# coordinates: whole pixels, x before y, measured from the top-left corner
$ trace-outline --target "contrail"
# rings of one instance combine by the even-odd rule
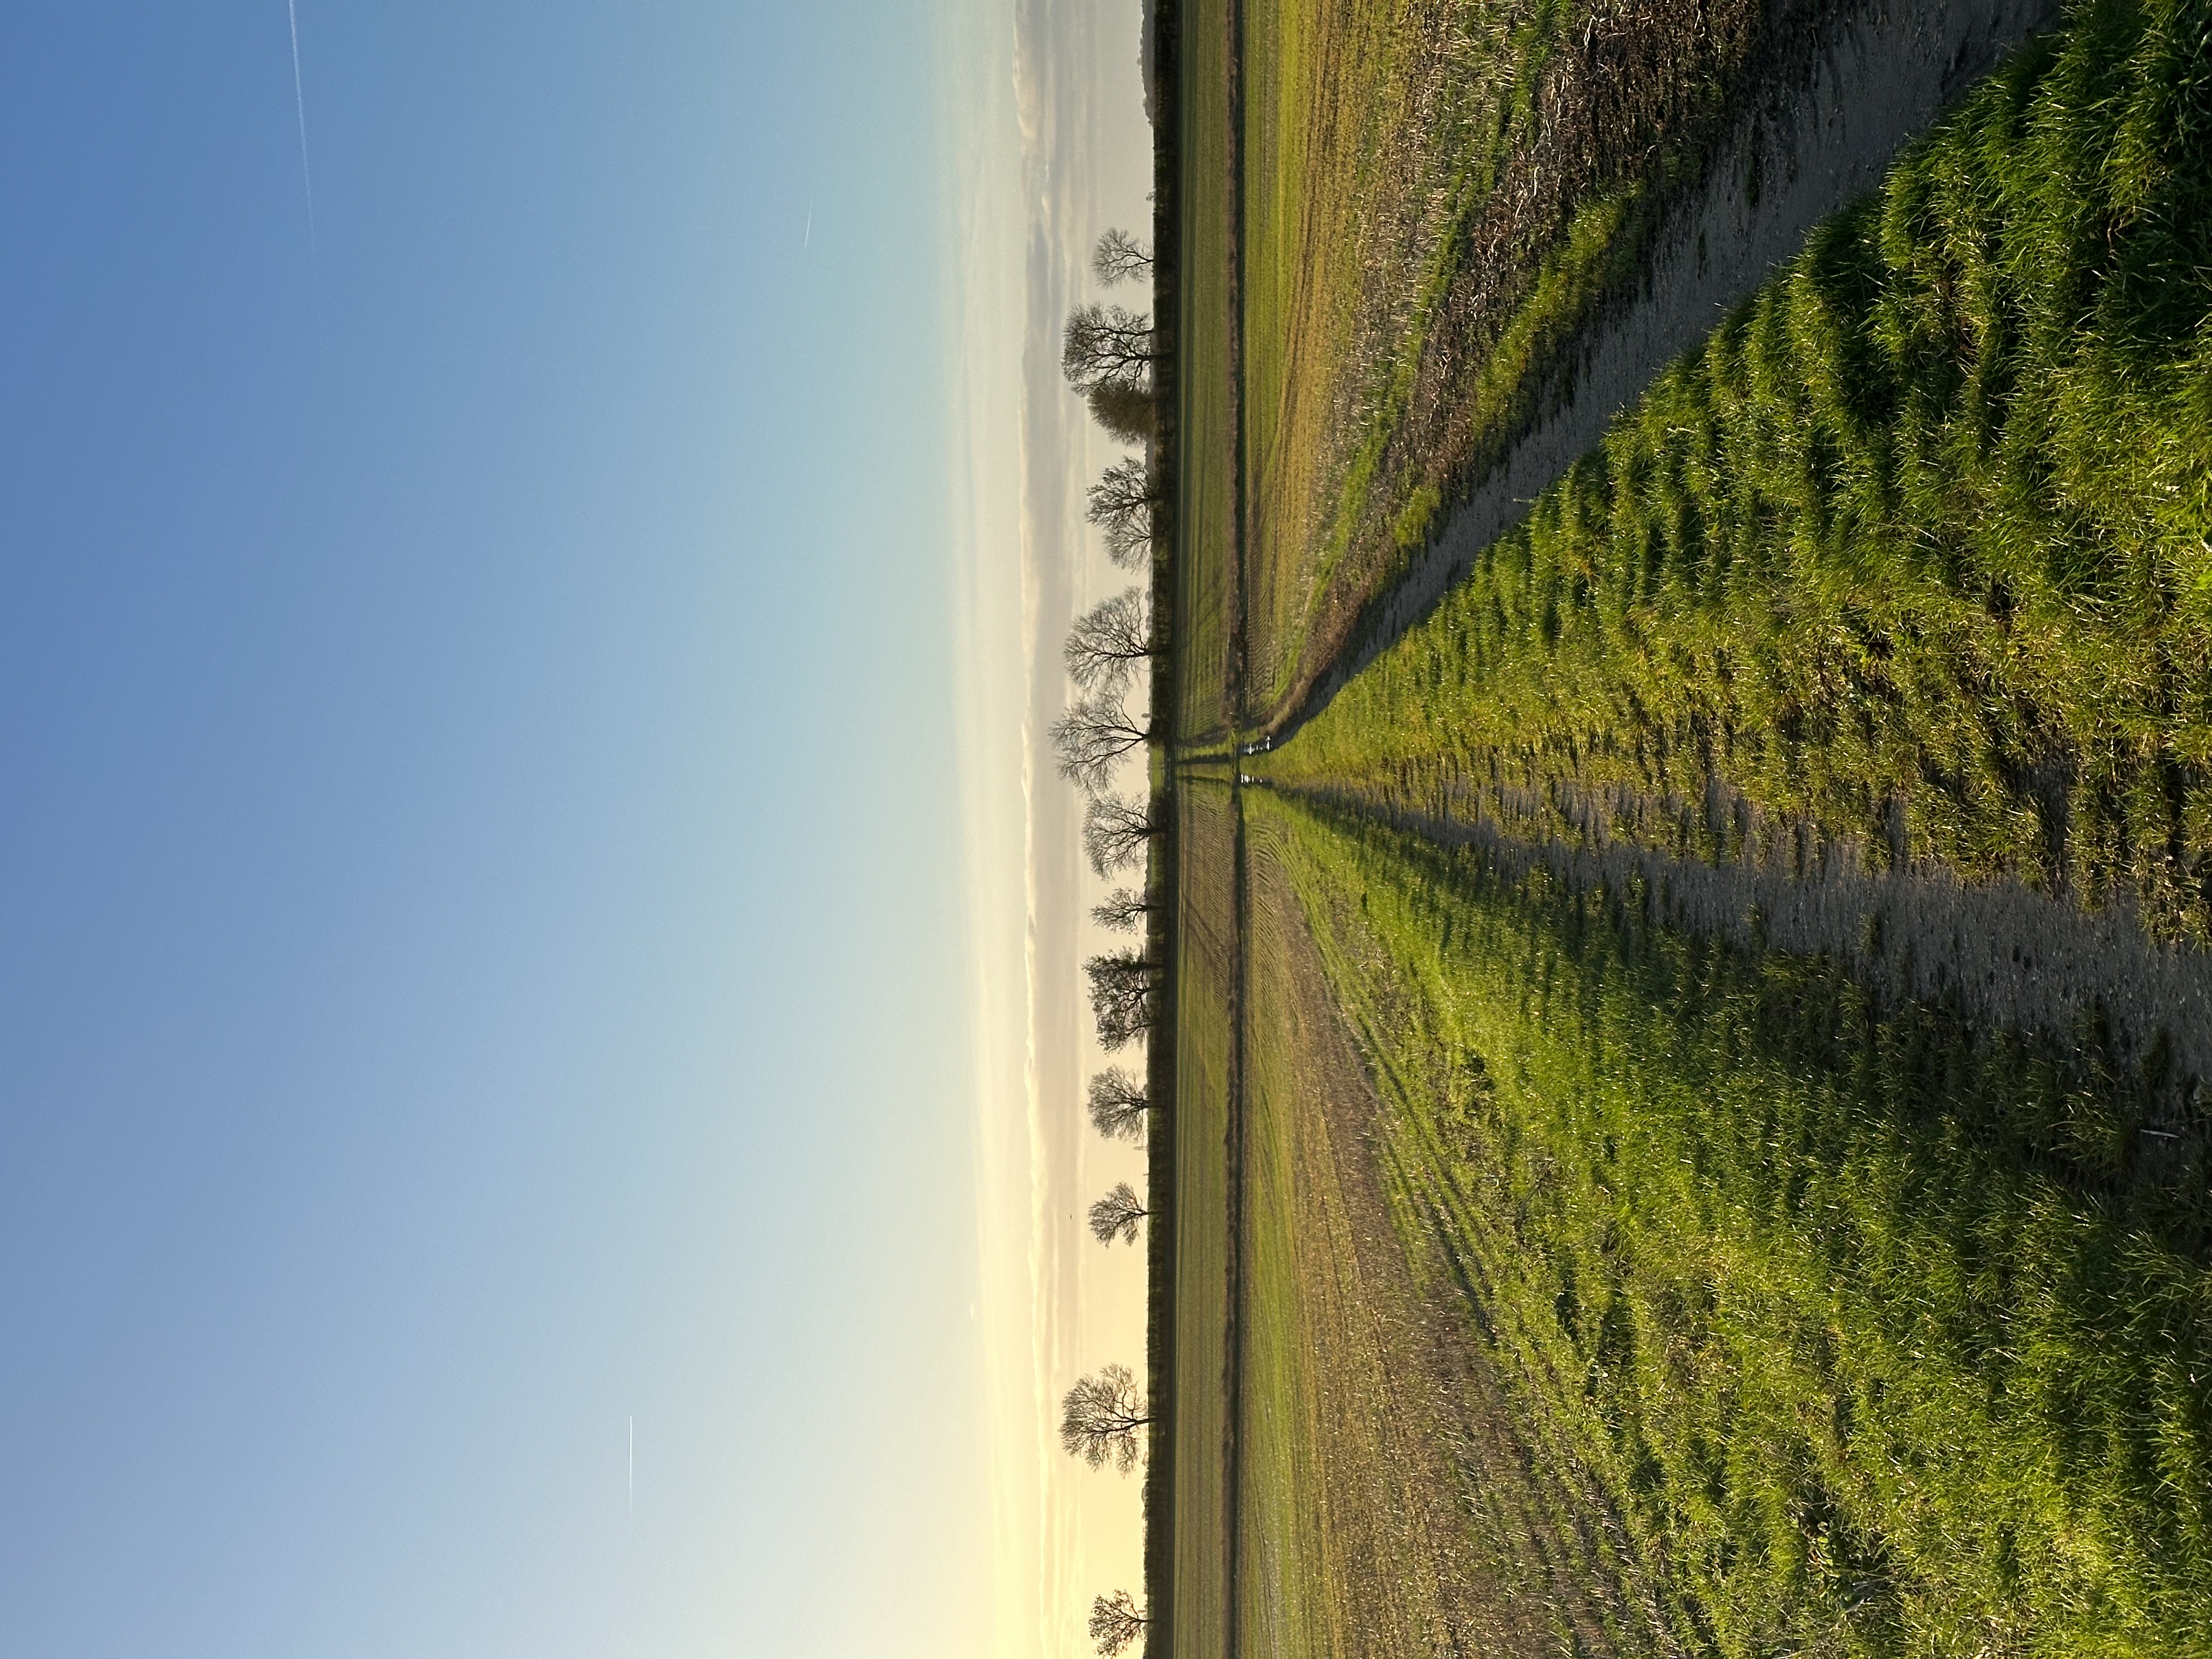
[[[629,1419],[629,1510],[630,1522],[634,1524],[635,1507],[635,1420],[633,1413]]]
[[[288,0],[288,11],[290,25],[292,58],[295,75],[295,97],[307,206],[309,218],[312,251],[316,240],[311,168],[309,163],[296,16],[296,0]]]
[[[813,209],[813,200],[811,196],[806,216],[805,234],[803,239],[803,248],[811,246],[811,230]]]

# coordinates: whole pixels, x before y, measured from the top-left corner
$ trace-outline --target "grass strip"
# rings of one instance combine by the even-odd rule
[[[1246,1091],[1246,1277],[1240,1522],[1247,1537],[1239,1582],[1248,1647],[1284,1657],[1370,1653],[1612,1654],[1655,1650],[1644,1589],[1619,1573],[1618,1528],[1597,1525],[1572,1466],[1530,1443],[1506,1402],[1433,1247],[1393,1213],[1416,1200],[1373,1134],[1383,1111],[1309,937],[1302,906],[1272,856],[1266,825],[1255,823],[1251,845],[1251,1024],[1269,1040],[1253,1045]]]
[[[1160,1628],[1169,1653],[1212,1654],[1227,1651],[1231,1630],[1233,1488],[1231,1464],[1233,1303],[1232,1026],[1237,974],[1235,804],[1228,787],[1183,779],[1176,789],[1178,891],[1176,922],[1174,1079],[1171,1115],[1158,1129],[1173,1137],[1172,1261],[1174,1312],[1169,1435],[1154,1440],[1154,1455],[1170,1461],[1170,1557],[1166,1607],[1173,1622]]]
[[[1474,1317],[1548,1456],[1591,1470],[1662,1591],[1664,1621],[1689,1650],[1736,1656],[1785,1653],[2199,1656],[2212,1652],[2212,1215],[2202,1161],[2176,1164],[2140,1131],[2151,1080],[2118,1073],[2094,1049],[1989,1036],[1925,1002],[1880,1013],[1867,988],[1822,958],[1751,954],[1651,926],[1650,896],[1634,887],[1576,892],[1363,819],[1262,791],[1249,803],[1297,890],[1334,988],[1356,1027],[1391,1115],[1385,1146],[1425,1226],[1450,1253]]]

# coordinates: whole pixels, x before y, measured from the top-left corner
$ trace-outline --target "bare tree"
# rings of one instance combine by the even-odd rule
[[[1146,249],[1129,232],[1113,227],[1101,235],[1092,252],[1091,269],[1094,277],[1102,286],[1109,288],[1152,275],[1154,262]]]
[[[1123,1589],[1109,1596],[1096,1597],[1089,1622],[1089,1632],[1099,1654],[1109,1659],[1140,1638],[1149,1621],[1146,1614],[1139,1611],[1131,1593]]]
[[[1086,961],[1084,969],[1090,981],[1091,1000],[1101,1045],[1110,1052],[1149,1031],[1154,1021],[1157,976],[1152,963],[1139,951],[1129,950],[1093,957]]]
[[[1075,390],[1086,395],[1103,382],[1142,386],[1148,381],[1154,358],[1154,335],[1149,317],[1120,306],[1092,304],[1072,312],[1063,331],[1063,375]]]
[[[1088,1114],[1094,1127],[1104,1138],[1134,1142],[1143,1139],[1151,1104],[1145,1089],[1133,1076],[1119,1066],[1109,1066],[1092,1078],[1088,1088]]]
[[[1110,1463],[1120,1472],[1128,1474],[1140,1456],[1139,1432],[1151,1420],[1132,1372],[1121,1364],[1110,1364],[1073,1386],[1064,1399],[1060,1435],[1064,1449],[1094,1469]]]
[[[1094,1237],[1109,1246],[1117,1238],[1132,1245],[1135,1243],[1140,1222],[1150,1213],[1130,1184],[1123,1181],[1091,1206],[1088,1221]]]
[[[1156,908],[1144,890],[1136,888],[1124,887],[1115,890],[1105,901],[1091,908],[1091,916],[1097,925],[1112,930],[1127,932],[1134,930]]]
[[[1109,557],[1124,569],[1140,570],[1149,560],[1153,534],[1153,515],[1160,494],[1143,457],[1133,455],[1107,469],[1098,483],[1090,487],[1087,518],[1103,531]]]
[[[1133,724],[1118,694],[1102,693],[1081,697],[1054,724],[1051,734],[1061,775],[1095,795],[1103,789],[1116,763],[1130,751],[1145,744],[1153,735],[1151,726]]]
[[[1139,588],[1133,587],[1117,596],[1101,601],[1076,622],[1064,648],[1069,678],[1085,692],[1115,692],[1123,686],[1134,665],[1150,661],[1152,647],[1149,607]]]
[[[1107,380],[1096,385],[1087,392],[1086,402],[1093,416],[1108,434],[1128,444],[1147,443],[1157,429],[1155,395],[1148,381]]]
[[[1081,835],[1085,854],[1095,872],[1103,879],[1134,863],[1142,856],[1147,842],[1159,828],[1150,817],[1146,803],[1131,796],[1095,794],[1086,808]]]

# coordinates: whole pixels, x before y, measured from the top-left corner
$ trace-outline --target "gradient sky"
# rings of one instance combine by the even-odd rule
[[[977,309],[1023,287],[1012,20],[1000,0],[297,0],[313,224],[309,224],[285,0],[15,0],[0,13],[0,1650],[48,1658],[954,1653],[1008,1646],[1008,1491],[1016,1488],[983,1336],[994,1236],[988,1067],[1009,1060],[990,1001],[1009,940],[992,815],[1029,763],[978,696],[1020,681],[1058,619],[976,585],[1053,550],[970,544],[1015,468],[1024,313]],[[1135,104],[1135,0],[1109,54]]]
[[[952,472],[957,545],[962,789],[970,894],[982,1312],[995,1555],[994,1651],[1001,1659],[1072,1659],[1091,1652],[1083,1626],[1093,1595],[1141,1584],[1139,1483],[1076,1466],[1056,1446],[1057,1401],[1076,1376],[1110,1359],[1143,1369],[1143,1261],[1139,1251],[1103,1249],[1084,1232],[1082,1210],[1117,1178],[1144,1183],[1141,1154],[1098,1140],[1082,1119],[1080,1089],[1100,1056],[1079,992],[1079,957],[1109,942],[1083,917],[1101,890],[1077,854],[1081,798],[1054,775],[1047,732],[1068,696],[1060,650],[1073,614],[1132,580],[1109,566],[1083,515],[1085,488],[1122,450],[1100,433],[1059,376],[1059,335],[1069,307],[1097,295],[1085,270],[1090,245],[1108,224],[1149,229],[1152,147],[1137,69],[1140,10],[1135,0],[1014,0],[979,9],[963,33],[947,85],[956,229],[950,279],[960,457]],[[1141,787],[1141,770],[1130,763],[1123,787]]]

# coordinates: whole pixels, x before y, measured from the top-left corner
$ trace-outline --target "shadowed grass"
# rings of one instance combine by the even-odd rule
[[[1749,954],[1653,927],[1641,890],[1565,891],[1543,872],[1511,878],[1483,858],[1262,793],[1249,803],[1296,884],[1335,992],[1355,1024],[1390,1113],[1386,1139],[1423,1226],[1450,1253],[1498,1368],[1540,1443],[1594,1472],[1661,1589],[1666,1624],[1687,1650],[1746,1657],[1781,1653],[2200,1656],[2212,1651],[2212,1218],[2202,1163],[2169,1159],[2140,1130],[2149,1081],[2115,1073],[2092,1042],[2069,1048],[1978,1035],[1939,1006],[1905,1003],[1881,1013],[1868,989],[1820,958]]]
[[[1372,1654],[1615,1655],[1653,1650],[1647,1595],[1632,1570],[1623,1583],[1620,1527],[1580,1467],[1533,1443],[1505,1399],[1434,1244],[1396,1219],[1419,1201],[1387,1150],[1383,1112],[1309,937],[1302,907],[1272,854],[1273,824],[1262,819],[1251,837],[1250,1023],[1267,1040],[1251,1045],[1246,1076],[1240,1505],[1240,1627],[1246,1649],[1289,1659]]]

